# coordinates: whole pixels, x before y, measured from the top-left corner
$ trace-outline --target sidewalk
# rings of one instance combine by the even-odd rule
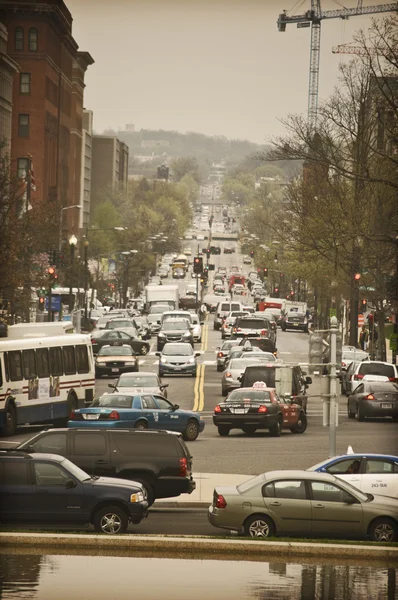
[[[236,486],[251,478],[251,475],[233,474],[205,473],[199,473],[194,475],[194,479],[196,483],[196,489],[190,494],[183,494],[177,497],[167,498],[163,498],[155,501],[152,508],[202,508],[207,507],[212,503],[214,488],[222,486]]]

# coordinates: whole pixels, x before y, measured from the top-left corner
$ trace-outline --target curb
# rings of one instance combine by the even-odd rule
[[[104,549],[129,551],[166,552],[169,558],[171,553],[191,552],[196,556],[200,553],[210,554],[213,559],[214,554],[230,556],[234,555],[242,561],[242,551],[246,557],[253,556],[280,555],[294,557],[317,557],[325,558],[332,557],[340,559],[369,559],[381,561],[389,560],[396,563],[398,559],[398,548],[388,547],[308,543],[291,542],[271,542],[252,540],[231,540],[194,537],[152,536],[123,535],[117,536],[109,536],[94,534],[83,535],[58,534],[0,533],[0,547],[20,550],[25,547],[35,546],[35,550],[52,548],[65,549],[71,552],[77,549],[93,550]]]

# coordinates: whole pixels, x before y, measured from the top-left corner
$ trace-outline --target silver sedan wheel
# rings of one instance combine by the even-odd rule
[[[261,519],[257,519],[259,520],[256,520],[252,523],[251,524],[249,528],[249,533],[251,537],[269,537],[270,535],[270,530],[269,526],[267,522]]]
[[[381,523],[375,527],[373,535],[373,540],[381,542],[390,542],[394,541],[395,535],[394,527],[389,523],[383,522],[385,523]]]

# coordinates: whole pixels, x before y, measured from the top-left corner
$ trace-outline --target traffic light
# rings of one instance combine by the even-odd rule
[[[279,288],[277,287],[274,288],[274,294],[276,298],[279,293]]]
[[[201,257],[195,257],[194,260],[193,268],[193,272],[196,274],[201,274],[203,271],[203,258]]]
[[[40,296],[39,299],[38,310],[40,311],[44,311],[45,305],[45,298],[42,296]]]
[[[250,257],[253,258],[254,258],[255,253],[254,253],[253,249],[251,252],[250,250]]]
[[[50,266],[47,270],[49,277],[50,286],[53,287],[55,283],[56,283],[58,279],[58,275],[54,267]]]
[[[311,332],[309,335],[309,365],[317,365],[317,367],[311,370],[321,372],[321,367],[323,355],[323,340],[322,333],[316,332]]]
[[[361,278],[361,274],[357,272],[357,273],[354,274],[354,279],[355,281],[359,281]]]
[[[365,299],[364,298],[361,302],[360,312],[365,313],[367,310],[367,300]]]
[[[267,277],[268,275],[268,268],[266,267],[264,267],[263,270],[264,277]]]

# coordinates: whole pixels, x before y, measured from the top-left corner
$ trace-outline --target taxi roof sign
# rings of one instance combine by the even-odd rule
[[[252,387],[258,389],[262,389],[267,388],[267,384],[263,381],[258,381],[254,382]]]

